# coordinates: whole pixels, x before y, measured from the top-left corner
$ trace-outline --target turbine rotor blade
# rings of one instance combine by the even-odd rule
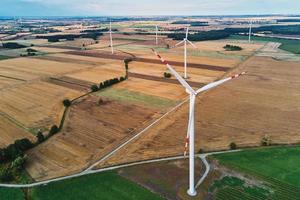
[[[184,44],[184,40],[181,41],[174,46],[178,46],[182,44],[183,42]]]
[[[168,62],[161,57],[153,48],[152,50],[155,54],[161,61],[164,65],[165,64],[170,71],[176,78],[181,84],[181,85],[187,89],[188,93],[192,94],[196,94],[195,92],[185,80],[174,70],[172,66],[168,64]]]
[[[192,41],[187,40],[187,42],[193,46],[195,48],[196,48],[198,47],[191,42]]]
[[[242,73],[234,75],[230,77],[214,82],[210,83],[211,84],[205,85],[205,86],[201,88],[196,91],[196,94],[198,94],[202,92],[206,91],[210,89],[220,85],[230,80],[237,78],[242,75],[246,74],[246,72],[242,72]]]
[[[187,39],[188,38],[189,28],[188,26],[186,30],[186,35],[185,39]]]

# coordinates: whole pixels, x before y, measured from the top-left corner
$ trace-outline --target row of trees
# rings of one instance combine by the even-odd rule
[[[6,43],[2,43],[3,48],[14,49],[22,48],[26,48],[28,46],[24,45],[14,42],[8,42]]]
[[[222,30],[201,31],[193,34],[189,34],[189,40],[194,41],[200,41],[211,40],[224,39],[234,34],[242,34],[240,33],[248,34],[249,30],[249,28],[226,28]],[[262,32],[269,33],[278,34],[295,35],[299,34],[300,30],[300,25],[286,25],[284,26],[271,26],[253,27],[252,29],[252,33],[258,33]],[[179,33],[173,33],[166,35],[170,38],[177,40],[181,40],[185,37],[185,33],[181,32]]]
[[[48,39],[48,42],[59,42],[59,40],[69,40],[71,41],[76,39],[77,38],[90,38],[96,40],[98,37],[103,35],[103,33],[101,32],[88,32],[90,33],[74,34],[56,35],[49,35],[37,36],[38,39]]]
[[[99,85],[93,85],[91,86],[91,90],[92,92],[96,92],[100,90],[104,89],[108,87],[123,81],[126,80],[126,76],[124,77],[110,79],[100,83]]]

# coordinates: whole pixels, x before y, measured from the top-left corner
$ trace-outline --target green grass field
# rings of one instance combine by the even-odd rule
[[[107,172],[98,174],[90,175],[74,179],[68,180],[50,184],[46,186],[41,186],[33,189],[30,193],[30,200],[122,200],[161,200],[162,198],[157,195],[134,183],[120,176],[115,172]]]
[[[3,60],[12,58],[13,57],[2,55],[0,55],[0,60]]]
[[[286,39],[275,38],[261,37],[254,36],[253,35],[252,40],[259,42],[275,42],[282,43],[282,44],[279,48],[283,50],[291,52],[291,53],[300,54],[300,40],[296,40]],[[248,40],[248,36],[231,35],[228,39],[239,40]]]
[[[160,108],[164,108],[174,106],[179,102],[164,98],[148,95],[138,92],[136,92],[124,89],[109,88],[98,93],[96,95],[105,97],[125,103],[134,104],[140,105],[148,107]]]
[[[24,200],[24,196],[22,190],[20,189],[14,189],[0,188],[0,200]]]
[[[234,199],[239,196],[246,197],[242,199],[280,199],[300,199],[300,167],[299,169],[300,161],[300,147],[276,147],[272,148],[268,148],[253,150],[247,150],[228,154],[216,155],[213,157],[218,160],[220,164],[253,177],[263,182],[263,186],[256,188],[255,194],[249,193],[249,188],[243,185],[233,186],[221,180],[221,189],[217,191],[217,196],[221,197],[217,199]]]

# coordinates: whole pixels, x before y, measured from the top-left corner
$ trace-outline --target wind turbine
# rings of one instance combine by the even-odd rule
[[[156,24],[156,45],[158,45],[158,26]]]
[[[245,74],[245,72],[240,73],[225,79],[220,80],[209,84],[195,91],[174,69],[171,65],[169,65],[167,61],[162,58],[153,48],[152,50],[161,61],[164,65],[165,64],[170,71],[176,78],[186,90],[186,92],[190,95],[189,110],[189,118],[186,145],[189,143],[189,188],[187,192],[189,196],[196,196],[197,193],[195,189],[194,174],[194,160],[195,156],[194,143],[194,129],[195,129],[194,125],[195,121],[194,117],[195,109],[195,103],[196,97],[198,94],[203,92],[220,85],[228,81],[238,77]]]
[[[180,44],[184,43],[184,78],[187,79],[187,43],[189,43],[195,48],[197,48],[193,43],[188,40],[189,27],[187,27],[186,32],[186,37],[180,42],[175,45],[176,46],[180,45]]]
[[[251,43],[251,39],[252,29],[252,25],[253,21],[251,19],[249,27],[249,43]]]
[[[112,33],[112,29],[111,22],[110,23],[109,33],[110,35],[110,43],[112,54],[114,54],[113,43]]]

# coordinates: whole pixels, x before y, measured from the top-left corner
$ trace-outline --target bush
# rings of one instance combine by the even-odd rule
[[[170,74],[172,73],[164,72],[164,77],[167,78],[171,78],[172,75]]]
[[[230,146],[229,144],[231,150],[233,150],[237,149],[237,145],[233,142],[231,144],[230,142]]]
[[[48,38],[48,42],[59,42],[59,39],[57,38]]]
[[[11,168],[13,168],[17,170],[21,170],[24,169],[24,165],[27,159],[27,157],[25,154],[24,156],[20,156],[15,159],[11,164]]]
[[[0,181],[3,182],[9,182],[13,180],[13,178],[11,170],[8,168],[2,168],[4,169],[0,169]]]
[[[128,64],[134,60],[130,57],[128,57],[124,59],[124,63],[127,64]]]
[[[42,143],[45,139],[45,138],[42,132],[39,131],[36,136],[38,144]]]
[[[55,125],[53,125],[50,130],[49,132],[49,136],[51,136],[59,132],[59,128]]]
[[[104,88],[104,84],[101,82],[99,86],[99,89],[103,89]]]
[[[66,108],[67,107],[71,106],[71,101],[69,99],[65,99],[64,101],[63,99],[63,104]]]
[[[204,150],[203,149],[199,149],[198,154],[203,154],[204,152]]]
[[[34,145],[29,139],[25,138],[24,139],[16,140],[15,143],[14,142],[16,148],[21,151],[25,151],[32,148]]]
[[[264,146],[270,146],[271,144],[271,138],[270,140],[269,135],[268,137],[267,135],[263,137],[261,141],[261,145]]]
[[[37,50],[30,48],[29,47],[26,51],[29,53],[35,52],[39,52]]]
[[[121,82],[127,79],[124,77],[120,77],[120,80],[119,81]]]
[[[100,88],[96,85],[92,85],[91,88],[92,93],[93,92],[97,92],[99,89]]]
[[[4,149],[4,160],[6,161],[13,160],[19,156],[23,155],[23,152],[19,149],[17,148],[15,144],[10,144],[9,146]]]
[[[231,45],[228,45],[228,44],[223,47],[223,48],[228,51],[240,51],[243,49],[239,46]]]

